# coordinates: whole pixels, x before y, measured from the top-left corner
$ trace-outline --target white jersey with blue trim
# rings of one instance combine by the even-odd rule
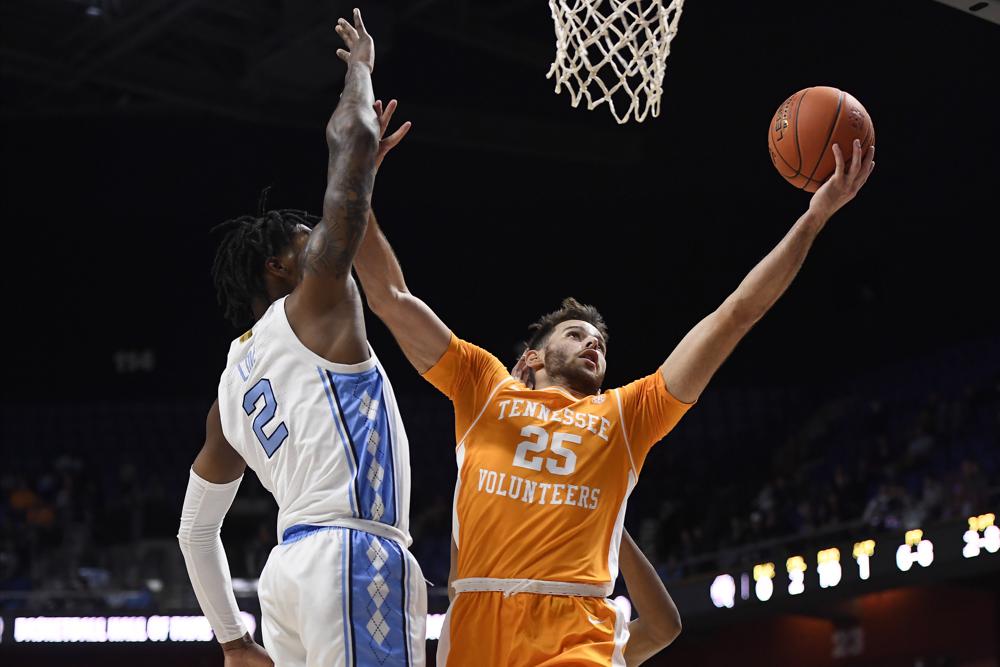
[[[331,363],[305,347],[294,333],[285,315],[285,298],[275,301],[253,328],[232,343],[219,386],[218,401],[224,435],[275,498],[278,505],[278,538],[303,526],[349,525],[364,531],[366,526],[381,534],[397,538],[407,547],[411,542],[408,529],[410,477],[408,442],[391,385],[373,350],[368,361],[350,365]]]

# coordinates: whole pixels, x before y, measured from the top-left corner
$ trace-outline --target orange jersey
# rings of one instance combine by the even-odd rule
[[[512,377],[502,363],[487,351],[453,336],[446,354],[423,376],[452,400],[455,409],[458,474],[454,505],[453,529],[458,551],[457,577],[550,581],[599,586],[608,594],[618,571],[618,551],[627,501],[649,449],[674,427],[689,407],[669,394],[660,372],[601,394],[578,398],[558,386],[533,391]]]

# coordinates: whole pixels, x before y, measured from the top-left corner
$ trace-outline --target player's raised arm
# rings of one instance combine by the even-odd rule
[[[318,352],[333,350],[334,356],[361,357],[336,359],[348,363],[363,360],[367,355],[359,295],[351,277],[351,265],[366,228],[376,168],[375,163],[379,137],[378,118],[373,108],[374,100],[371,76],[374,65],[374,43],[363,24],[359,10],[354,9],[353,24],[341,18],[336,28],[348,48],[336,52],[348,64],[344,88],[339,102],[326,127],[326,136],[329,152],[322,221],[312,230],[302,258],[302,281],[289,298],[286,309],[291,324],[305,344]],[[330,341],[328,337],[334,329],[339,340]],[[330,327],[331,319],[335,319],[338,327]]]
[[[355,261],[355,268],[365,293],[369,307],[389,328],[407,358],[419,373],[423,374],[435,364],[447,350],[452,336],[451,331],[423,301],[411,294],[406,285],[400,265],[372,212],[367,231]]]
[[[674,641],[681,632],[681,621],[679,612],[657,573],[628,533],[624,530],[620,550],[620,566],[630,598],[639,616],[629,627],[629,639],[625,649],[626,667],[635,667],[651,657]]]
[[[179,530],[177,536],[196,597],[225,653],[226,667],[261,666],[273,665],[265,651],[252,640],[241,618],[232,587],[230,570],[220,535],[221,525],[236,495],[246,464],[224,438],[217,401],[210,410],[206,423],[206,440],[192,467],[184,500]]]
[[[874,166],[874,145],[863,152],[859,142],[854,141],[852,163],[846,168],[839,146],[833,145],[836,161],[835,174],[813,195],[807,212],[800,217],[781,241],[748,275],[720,307],[701,321],[686,335],[660,367],[668,389],[679,400],[689,403],[697,399],[711,378],[738,343],[784,292],[797,274],[816,237],[833,214],[852,199],[867,180]]]

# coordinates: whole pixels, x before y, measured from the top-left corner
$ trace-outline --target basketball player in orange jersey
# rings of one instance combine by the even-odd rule
[[[673,642],[680,634],[682,625],[678,610],[656,571],[626,530],[623,534],[620,551],[620,567],[631,601],[632,607],[640,616],[628,624],[629,636],[624,655],[626,667],[637,667]],[[453,600],[454,596],[452,585],[454,577],[456,550],[453,544],[451,570],[449,577],[449,600]]]
[[[833,214],[856,196],[873,169],[874,148],[855,143],[849,168],[836,145],[836,173],[812,196],[808,208],[781,241],[747,276],[723,303],[685,335],[656,372],[622,387],[601,391],[606,368],[607,327],[597,310],[571,299],[533,325],[523,361],[534,373],[534,389],[515,379],[494,355],[454,335],[426,304],[409,292],[392,249],[372,218],[354,263],[371,309],[385,322],[416,370],[452,400],[455,409],[458,474],[453,512],[453,538],[458,550],[455,602],[450,605],[438,649],[438,665],[498,666],[623,665],[628,636],[627,621],[606,598],[617,575],[626,502],[650,449],[680,420],[736,345],[791,284],[815,239]]]
[[[619,554],[620,570],[631,599],[632,607],[640,616],[628,623],[629,636],[624,653],[625,667],[637,667],[672,643],[681,632],[681,619],[676,606],[655,569],[626,530],[623,531]],[[531,389],[535,387],[534,373],[526,364],[523,353],[510,374]],[[453,600],[454,593],[452,585],[456,575],[457,548],[453,540],[449,576],[449,601]]]

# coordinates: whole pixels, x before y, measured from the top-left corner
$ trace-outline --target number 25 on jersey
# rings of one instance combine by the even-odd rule
[[[540,472],[543,464],[548,472],[558,475],[570,475],[575,471],[577,457],[575,452],[564,446],[564,443],[577,445],[581,444],[581,437],[573,434],[558,432],[552,434],[551,440],[548,432],[541,427],[528,425],[521,430],[521,436],[527,438],[518,445],[512,465]],[[537,455],[547,450],[561,458]]]

